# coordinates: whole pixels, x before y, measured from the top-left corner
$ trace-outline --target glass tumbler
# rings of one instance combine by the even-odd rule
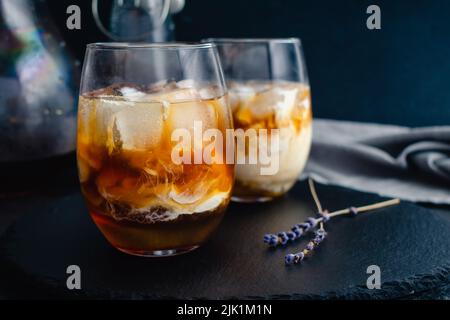
[[[212,39],[204,40],[217,45],[228,87],[235,128],[244,130],[247,138],[251,138],[251,133],[255,131],[258,138],[257,148],[249,147],[247,139],[244,148],[237,148],[237,157],[246,161],[236,162],[236,182],[233,200],[244,202],[267,201],[284,194],[293,186],[304,168],[308,158],[312,137],[312,118],[310,88],[300,40],[295,38],[287,39]],[[252,162],[249,158],[251,150],[258,150],[258,157]],[[267,138],[261,139],[264,134]]]
[[[211,44],[150,44],[99,43],[88,45],[84,65],[79,103],[77,153],[80,183],[90,215],[107,240],[116,248],[129,254],[141,256],[165,256],[179,254],[195,249],[207,240],[220,223],[231,196],[234,179],[234,164],[219,160],[226,157],[226,145],[216,144],[211,137],[224,136],[227,129],[232,129],[232,118],[227,99],[223,76],[215,46]]]

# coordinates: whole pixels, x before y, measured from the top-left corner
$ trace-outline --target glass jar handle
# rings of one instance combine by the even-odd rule
[[[120,37],[109,31],[104,25],[101,20],[99,15],[98,4],[98,0],[92,0],[92,11],[95,22],[99,29],[106,35],[111,39],[118,41],[138,41],[143,40],[151,34],[155,30],[164,24],[169,14],[171,5],[171,0],[163,0],[163,6],[160,17],[158,19],[153,25],[153,29],[133,39]]]

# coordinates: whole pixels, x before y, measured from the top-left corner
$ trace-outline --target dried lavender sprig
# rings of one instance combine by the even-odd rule
[[[324,212],[315,188],[313,180],[309,178],[309,186],[314,200],[321,216],[322,217],[317,220],[320,225],[319,229],[315,232],[315,236],[306,246],[303,250],[297,253],[293,254],[287,254],[285,257],[285,261],[286,265],[290,265],[297,264],[304,260],[304,258],[309,256],[320,244],[325,238],[327,234],[324,228],[324,223],[333,217],[349,214],[353,216],[359,215],[358,213],[377,209],[382,208],[389,206],[398,204],[401,201],[398,199],[394,199],[373,204],[364,206],[358,208],[352,207],[345,209],[336,211],[330,214],[326,211]],[[273,243],[275,243],[275,239],[271,237]]]
[[[269,246],[286,245],[289,241],[293,242],[299,238],[303,235],[317,227],[318,223],[324,220],[322,218],[318,218],[310,217],[304,222],[296,225],[291,228],[291,231],[284,231],[277,234],[266,234],[264,237],[264,243],[268,244]]]
[[[328,213],[328,211],[325,212],[319,199],[315,186],[313,179],[309,178],[308,181],[309,186],[311,194],[316,205],[319,215],[323,215],[324,211],[327,215]],[[326,215],[326,221],[320,221],[320,229],[323,229],[324,227],[324,222],[328,221],[330,216]]]
[[[309,177],[309,187],[317,208],[318,210],[318,215],[322,217],[319,219],[312,217],[310,217],[304,222],[296,225],[291,228],[291,231],[278,233],[278,235],[272,234],[265,234],[263,241],[270,246],[274,247],[278,245],[285,245],[290,241],[294,241],[301,237],[309,231],[315,229],[320,222],[320,229],[324,229],[324,222],[327,222],[330,218],[328,212],[323,210],[312,179]]]
[[[287,254],[285,257],[285,261],[286,265],[290,265],[297,264],[304,260],[304,258],[305,258],[311,255],[312,253],[320,244],[325,239],[327,234],[323,228],[321,228],[315,232],[315,236],[306,246],[302,251],[292,254]]]
[[[270,246],[286,245],[290,241],[294,241],[298,239],[308,232],[312,230],[319,224],[321,229],[323,229],[323,223],[328,221],[332,218],[343,215],[349,215],[355,216],[360,213],[399,204],[401,199],[392,199],[389,200],[364,206],[360,207],[352,207],[336,211],[331,213],[326,212],[319,212],[320,218],[314,218],[312,217],[308,218],[306,222],[299,224],[295,225],[289,232],[281,232],[277,234],[266,234],[264,237],[264,242]]]

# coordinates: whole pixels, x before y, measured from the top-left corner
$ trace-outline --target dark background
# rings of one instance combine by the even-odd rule
[[[177,41],[196,41],[206,37],[300,37],[303,42],[313,94],[313,106],[317,117],[418,126],[431,125],[447,125],[450,121],[450,1],[440,0],[389,0],[381,1],[341,0],[186,0],[186,8],[175,17]],[[98,30],[93,19],[89,0],[48,0],[51,12],[66,41],[81,61],[86,43],[109,40]],[[67,15],[66,7],[77,3],[82,9],[82,31],[70,31],[65,28]],[[366,9],[371,3],[381,6],[382,30],[368,30],[366,26]]]

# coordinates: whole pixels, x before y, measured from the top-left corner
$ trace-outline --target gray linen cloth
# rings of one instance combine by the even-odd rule
[[[321,183],[342,186],[357,190],[375,193],[388,197],[395,197],[416,202],[424,202],[438,204],[450,204],[450,126],[411,128],[388,125],[372,124],[319,119],[314,122],[313,144],[310,159],[304,172],[302,178],[309,176]]]

